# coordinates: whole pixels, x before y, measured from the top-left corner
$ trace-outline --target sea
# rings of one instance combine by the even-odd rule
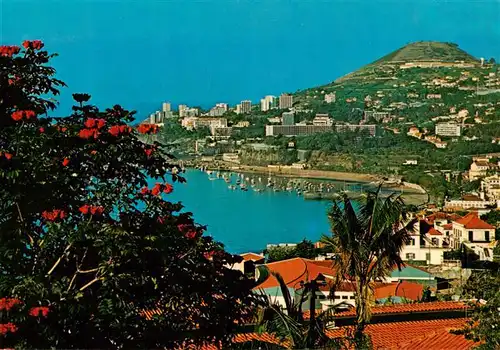
[[[196,222],[208,227],[206,234],[213,236],[216,240],[223,243],[230,253],[259,252],[266,248],[266,244],[289,243],[297,243],[305,238],[316,242],[325,234],[330,234],[327,211],[332,202],[326,201],[306,200],[295,192],[264,190],[258,193],[250,188],[247,192],[237,188],[233,191],[222,178],[217,178],[199,170],[191,169],[182,174],[188,182],[174,184],[174,192],[166,197],[169,201],[180,202],[184,205],[184,211],[192,212]],[[267,181],[267,176],[262,175],[262,181]],[[236,173],[231,182],[235,183]]]

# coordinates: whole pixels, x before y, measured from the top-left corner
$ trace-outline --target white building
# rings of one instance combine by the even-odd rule
[[[336,94],[337,93],[333,92],[324,95],[324,100],[325,102],[330,104],[331,103],[335,103],[336,101]]]
[[[243,114],[250,113],[252,108],[252,104],[250,100],[243,100],[245,101],[241,101],[240,108],[240,113]]]
[[[162,106],[162,111],[165,112],[171,112],[171,106],[170,102],[164,102]]]
[[[269,110],[270,108],[270,104],[268,100],[264,98],[260,100],[261,111],[265,112]]]
[[[287,109],[292,107],[293,105],[293,96],[289,94],[284,93],[280,95],[279,100],[279,108],[282,109]]]
[[[424,262],[429,265],[441,265],[444,258],[444,252],[450,250],[449,237],[451,230],[450,226],[439,226],[437,223],[431,224],[425,219],[416,223],[414,231],[411,234],[411,240],[409,244],[405,245],[401,253],[401,258],[406,262],[410,262],[415,261],[420,262]]]
[[[328,114],[316,114],[315,118],[313,119],[312,124],[315,125],[332,126],[333,124],[333,119],[328,116]]]
[[[500,176],[497,174],[483,178],[481,184],[481,189],[487,199],[492,200],[499,200],[500,198]]]
[[[461,127],[459,124],[453,123],[437,123],[435,127],[435,134],[437,135],[444,136],[457,137],[461,135]]]
[[[491,206],[496,206],[496,200],[485,200],[475,195],[463,195],[461,199],[453,200],[446,200],[444,208],[451,210],[459,210],[463,209],[467,210],[474,209],[485,209]]]
[[[461,245],[463,243],[469,246],[477,247],[484,253],[484,249],[492,249],[491,244],[494,240],[495,236],[495,226],[491,225],[479,218],[477,213],[472,212],[464,217],[456,220],[452,222],[452,239],[451,244],[457,250]]]

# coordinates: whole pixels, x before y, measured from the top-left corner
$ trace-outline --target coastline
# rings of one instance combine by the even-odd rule
[[[379,183],[384,181],[380,175],[357,173],[317,170],[311,169],[301,169],[286,167],[273,167],[242,165],[233,163],[221,162],[217,162],[217,166],[210,162],[204,164],[208,170],[221,171],[227,171],[247,173],[277,176],[277,177],[294,178],[322,180],[351,182],[355,183],[370,184],[375,186]],[[401,192],[403,199],[409,204],[419,205],[428,201],[428,194],[424,189],[417,185],[405,182],[401,183],[389,182],[382,183],[382,188],[386,190],[392,190],[396,192]]]

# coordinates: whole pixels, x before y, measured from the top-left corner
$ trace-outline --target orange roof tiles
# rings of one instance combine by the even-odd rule
[[[443,228],[443,229],[447,230],[451,230],[452,228],[452,224],[450,223],[451,224],[446,224],[442,226]]]
[[[440,232],[433,227],[427,232],[431,235],[444,235],[442,234],[444,233]]]
[[[455,222],[463,226],[468,229],[495,229],[495,226],[489,224],[483,220],[479,218],[475,212],[472,212],[461,218],[454,221]]]
[[[251,253],[248,253],[240,254],[244,261],[258,261],[264,259],[265,257],[261,255],[253,253],[249,252]]]
[[[455,350],[470,349],[474,347],[475,342],[465,339],[464,335],[456,335],[449,333],[450,330],[461,328],[466,323],[466,318],[458,318],[454,319],[446,319],[415,321],[384,323],[371,324],[367,326],[365,331],[371,338],[374,349],[397,350],[395,349],[416,350],[428,349],[437,350]],[[343,337],[349,326],[328,331],[327,335],[332,338]]]
[[[462,302],[446,302],[429,302],[425,303],[403,304],[376,306],[372,308],[372,314],[376,315],[400,313],[426,312],[439,311],[446,311],[466,309],[466,305]],[[350,311],[339,312],[336,316],[355,316],[355,310],[348,310]]]
[[[300,288],[300,281],[308,281],[314,279],[321,274],[325,276],[335,276],[335,270],[329,267],[325,267],[323,262],[316,261],[302,258],[295,258],[271,263],[265,265],[269,270],[271,272],[279,273],[283,278],[288,287],[295,288]],[[280,285],[274,276],[271,275],[262,283],[253,289],[277,287]]]
[[[424,287],[422,284],[414,283],[406,281],[403,281],[399,283],[393,283],[378,287],[374,288],[374,295],[376,300],[391,297],[399,297],[404,298],[410,300],[416,301],[420,300],[423,292]]]

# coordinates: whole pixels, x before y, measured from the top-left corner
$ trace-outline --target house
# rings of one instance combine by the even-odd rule
[[[449,245],[449,238],[446,234],[446,229],[424,219],[422,219],[415,225],[415,229],[411,234],[411,239],[409,244],[404,246],[401,255],[404,262],[422,262],[428,265],[441,265],[444,259],[444,252],[450,250]]]
[[[488,172],[494,171],[498,171],[499,167],[498,164],[492,163],[489,162],[489,158],[473,158],[473,162],[470,166],[469,175],[469,181],[472,181],[488,175]]]
[[[462,302],[433,302],[429,303],[401,304],[379,306],[372,308],[372,319],[365,329],[366,334],[369,335],[374,349],[399,350],[443,349],[468,350],[478,346],[473,340],[466,339],[464,335],[451,332],[463,328],[468,320],[465,313],[466,307]],[[249,332],[234,335],[232,342],[242,348],[280,348],[291,349],[290,341],[268,333]],[[354,310],[350,310],[336,314],[334,318],[335,326],[329,327],[325,334],[331,339],[342,338],[352,334],[355,314]],[[207,343],[198,349],[203,350],[217,350],[221,348],[220,344],[211,344]],[[303,316],[307,320],[310,315],[305,311]],[[263,346],[262,343],[267,343],[268,347]]]
[[[495,200],[489,201],[485,200],[477,195],[470,194],[462,195],[461,199],[447,200],[445,202],[445,207],[444,205],[445,210],[458,210],[485,209],[491,206],[497,205]]]
[[[327,260],[322,261],[318,261],[302,258],[294,258],[285,260],[256,266],[255,276],[256,281],[260,282],[253,290],[260,291],[272,301],[284,307],[287,306],[278,281],[271,273],[279,273],[282,277],[290,293],[296,301],[300,298],[304,283],[314,280],[318,278],[326,281],[325,283],[316,294],[316,309],[321,308],[321,301],[327,299],[330,292],[330,286],[335,275],[335,271],[332,267],[332,262]],[[302,305],[304,309],[309,309],[309,303],[306,302]]]
[[[496,175],[485,177],[481,182],[481,190],[489,200],[499,200],[500,198],[500,177],[498,174],[494,174]]]
[[[254,273],[255,271],[255,265],[259,264],[263,264],[265,262],[265,258],[263,255],[255,253],[249,252],[250,253],[246,253],[240,254],[243,260],[241,262],[233,264],[233,265],[228,267],[240,271],[245,274],[250,273]]]
[[[495,235],[495,226],[492,225],[479,218],[477,212],[471,212],[465,216],[452,222],[452,229],[451,244],[454,249],[459,249],[462,244],[465,243],[469,245],[473,245],[476,247],[488,248],[490,244],[494,239]]]

